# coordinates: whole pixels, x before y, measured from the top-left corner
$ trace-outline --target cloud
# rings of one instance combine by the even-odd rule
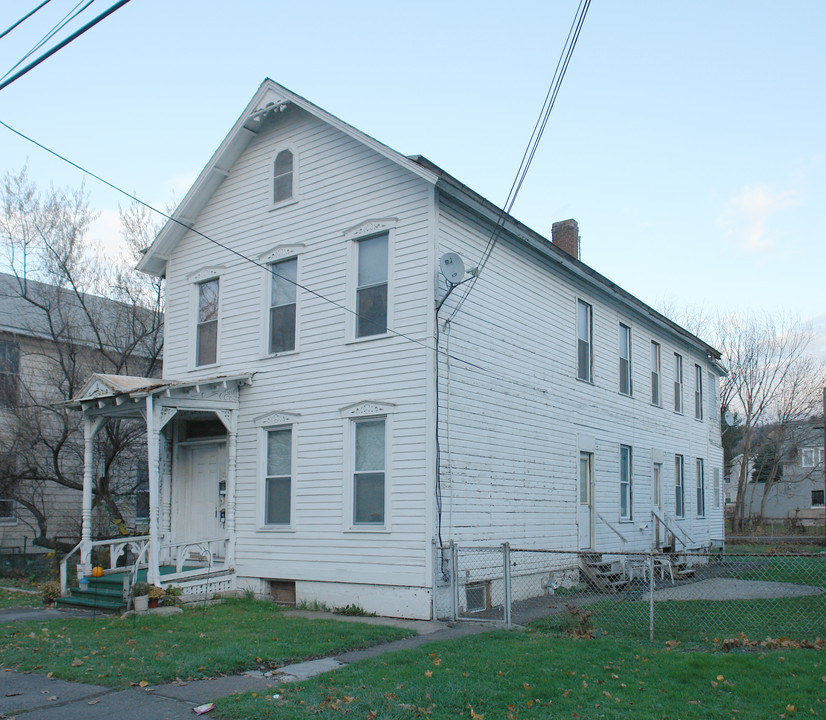
[[[124,258],[126,254],[126,247],[121,232],[120,216],[118,211],[106,210],[100,211],[99,216],[92,224],[89,229],[88,238],[94,246],[99,248],[108,259]]]
[[[724,227],[728,237],[747,253],[767,253],[774,250],[776,238],[767,227],[771,218],[778,212],[802,204],[795,192],[778,190],[768,185],[754,185],[745,188],[729,199],[725,213],[717,222]]]
[[[811,322],[812,324],[813,340],[809,350],[813,355],[822,360],[826,361],[826,314],[822,314],[813,318]]]

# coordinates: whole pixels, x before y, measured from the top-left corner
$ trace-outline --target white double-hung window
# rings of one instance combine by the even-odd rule
[[[384,418],[372,418],[354,422],[353,525],[383,525],[385,521],[385,500],[386,422]]]
[[[197,284],[197,300],[198,304],[196,330],[196,366],[211,365],[217,362],[219,304],[219,278],[214,278]]]
[[[683,413],[683,359],[681,355],[675,352],[674,357],[674,411],[678,413]]]
[[[702,368],[699,364],[695,364],[695,418],[698,420],[703,420],[703,372]]]
[[[626,395],[632,395],[631,349],[631,328],[623,323],[619,323],[619,393]]]
[[[685,510],[684,505],[684,459],[682,455],[675,455],[675,516],[683,519]]]
[[[697,458],[696,463],[697,485],[697,517],[705,517],[705,487],[704,464],[704,460],[700,458]]]
[[[652,340],[651,343],[651,403],[658,406],[661,405],[661,349],[660,344]]]
[[[264,524],[270,526],[289,526],[291,522],[292,476],[292,427],[266,430],[266,441],[265,499]]]
[[[388,251],[389,235],[385,233],[357,241],[356,332],[357,338],[383,334],[387,332],[388,310]]]
[[[633,497],[632,486],[633,478],[632,474],[633,470],[632,465],[632,447],[621,444],[620,449],[620,520],[631,520],[633,516]]]
[[[593,335],[593,323],[592,306],[581,300],[577,300],[577,378],[583,380],[592,382],[593,359],[592,355]]]
[[[270,283],[269,318],[269,338],[268,349],[269,355],[294,350],[296,346],[296,336],[297,258],[292,258],[272,263],[269,266],[271,277]]]

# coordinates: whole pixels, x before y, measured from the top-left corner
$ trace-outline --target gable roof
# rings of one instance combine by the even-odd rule
[[[99,339],[96,330],[100,333],[102,342],[106,345],[106,338],[122,338],[132,325],[134,313],[138,313],[138,319],[150,326],[154,322],[153,311],[141,307],[136,308],[114,300],[86,293],[77,294],[72,290],[33,280],[20,278],[12,274],[0,273],[0,332],[50,341],[68,341],[91,347],[98,347]],[[134,355],[151,357],[155,351],[140,343],[134,350]],[[23,293],[30,297],[33,303],[23,297]],[[48,311],[41,309],[38,304],[47,307]]]
[[[165,273],[166,263],[177,243],[189,229],[235,163],[256,135],[266,116],[291,103],[371,148],[378,153],[438,187],[440,191],[455,198],[471,210],[496,222],[503,216],[503,231],[530,246],[588,284],[596,286],[646,316],[656,324],[698,346],[705,352],[721,375],[727,373],[717,362],[721,356],[717,350],[615,284],[599,273],[554,245],[551,241],[520,222],[421,155],[404,156],[270,79],[266,79],[260,87],[173,214],[161,230],[137,266],[138,270],[161,276]]]

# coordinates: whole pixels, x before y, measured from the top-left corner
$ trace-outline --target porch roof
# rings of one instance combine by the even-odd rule
[[[122,416],[139,416],[143,407],[143,400],[148,396],[158,396],[171,399],[193,399],[202,394],[202,389],[208,391],[213,397],[216,390],[236,390],[240,385],[251,384],[254,373],[247,373],[236,375],[223,375],[187,380],[164,379],[94,373],[75,397],[58,405],[83,412],[94,411],[104,415],[114,414]]]

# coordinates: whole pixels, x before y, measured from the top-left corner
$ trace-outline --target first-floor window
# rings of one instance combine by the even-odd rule
[[[620,445],[620,519],[625,520],[632,520],[632,450],[630,446]]]
[[[369,524],[380,525],[385,523],[385,429],[386,421],[382,418],[356,421],[354,426],[353,523],[357,525]]]
[[[135,519],[144,521],[149,519],[150,511],[150,500],[148,470],[148,463],[145,461],[140,461],[137,466],[136,471],[135,511]]]
[[[675,513],[676,517],[680,518],[684,517],[684,486],[683,482],[684,462],[682,455],[675,455],[675,488],[676,492],[675,501]]]
[[[289,525],[291,521],[292,447],[292,428],[281,428],[267,431],[265,491],[265,525]]]
[[[812,507],[824,507],[824,489],[818,490],[811,490],[811,503]]]
[[[697,517],[704,517],[705,513],[705,491],[704,468],[704,463],[703,459],[698,458],[696,462],[697,482]]]

